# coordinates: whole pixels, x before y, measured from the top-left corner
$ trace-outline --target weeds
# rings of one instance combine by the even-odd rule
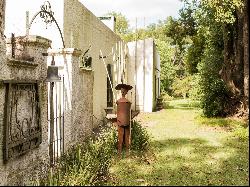
[[[199,124],[205,126],[216,127],[220,127],[231,132],[231,136],[232,136],[242,141],[244,141],[248,140],[249,136],[249,127],[247,123],[245,122],[233,119],[227,118],[209,118],[202,116],[198,116],[196,119],[198,123]]]
[[[57,167],[51,168],[47,177],[36,182],[36,185],[50,186],[81,185],[81,186],[85,185],[92,186],[102,185],[108,175],[110,166],[112,161],[112,157],[114,156],[117,151],[117,131],[115,127],[108,128],[102,128],[100,132],[99,136],[90,138],[83,143],[71,148],[68,152],[61,157]],[[148,145],[149,137],[146,131],[137,121],[133,123],[131,138],[132,138],[131,150],[138,151],[145,150]]]
[[[150,139],[149,135],[147,131],[138,121],[134,121],[132,125],[131,136],[131,148],[132,150],[141,152],[147,149],[149,145],[149,141]]]

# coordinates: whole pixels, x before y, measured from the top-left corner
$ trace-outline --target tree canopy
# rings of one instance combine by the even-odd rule
[[[117,33],[127,42],[150,37],[154,39],[161,58],[161,86],[163,95],[174,96],[188,96],[192,98],[200,100],[203,113],[207,116],[225,116],[235,114],[243,115],[248,114],[249,108],[248,102],[249,96],[248,90],[249,86],[249,38],[248,34],[249,30],[248,11],[248,0],[183,0],[183,8],[179,10],[180,17],[177,19],[170,16],[164,20],[160,20],[156,23],[151,24],[145,28],[132,32],[129,28],[128,20],[124,16],[119,13],[112,13],[112,15],[117,16]]]

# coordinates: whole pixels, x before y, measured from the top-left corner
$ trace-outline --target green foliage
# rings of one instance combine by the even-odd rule
[[[189,95],[189,91],[191,90],[192,84],[192,76],[185,76],[187,77],[180,78],[176,78],[173,84],[173,86],[174,94],[172,94],[176,97],[181,97],[186,98],[187,95]]]
[[[88,185],[101,185],[105,179],[108,174],[112,159],[112,158],[117,151],[117,129],[113,126],[109,128],[102,128],[100,132],[99,136],[90,138],[83,143],[71,148],[66,154],[61,157],[58,165],[54,168],[50,170],[49,174],[46,179],[42,179],[36,184],[47,186],[47,185],[52,186],[68,186],[81,185],[79,186]],[[131,145],[131,149],[137,152],[141,152],[147,149],[149,142],[149,136],[145,128],[140,125],[136,120],[133,124],[131,132],[132,132],[131,136],[132,140]]]
[[[193,74],[198,73],[197,65],[202,59],[204,48],[205,43],[205,39],[203,35],[201,34],[200,34],[193,37],[192,38],[192,44],[188,47],[187,52],[184,57],[185,65],[187,66],[185,66],[188,73]]]
[[[172,44],[174,45],[178,45],[178,46],[182,52],[183,46],[185,43],[184,39],[185,37],[185,29],[181,23],[180,20],[177,20],[171,17],[171,16],[169,17],[168,17],[166,22],[165,29],[165,33],[168,37],[172,38]]]
[[[115,32],[121,35],[126,34],[128,34],[130,32],[129,29],[129,24],[128,20],[125,16],[120,13],[117,13],[113,11],[114,12],[107,13],[106,15],[110,16],[114,16],[116,19]]]
[[[131,134],[131,150],[142,152],[146,150],[147,149],[149,145],[150,137],[145,127],[142,126],[138,121],[134,121],[132,125]]]
[[[230,98],[228,90],[225,84],[221,78],[219,73],[222,67],[223,61],[223,36],[222,27],[220,23],[214,23],[208,27],[203,27],[202,30],[205,31],[205,35],[206,41],[204,45],[204,50],[201,60],[198,64],[198,72],[199,70],[198,76],[200,76],[199,81],[199,87],[201,101],[201,105],[203,109],[203,113],[208,117],[217,116],[223,116],[227,115],[227,109],[230,102]]]
[[[207,116],[209,117],[216,116],[226,116],[225,109],[229,101],[229,98],[228,91],[223,81],[219,76],[219,71],[221,67],[222,63],[222,55],[220,50],[212,47],[211,48],[207,48],[205,51],[204,58],[199,65],[200,76],[199,83],[201,91],[201,105],[203,109],[203,113]]]
[[[227,93],[226,88],[223,82],[224,81],[222,81],[218,79],[209,78],[203,86],[203,92],[204,94],[201,100],[201,105],[203,109],[203,113],[208,117],[217,116],[226,116],[226,114],[224,111],[225,107],[228,102],[228,98],[226,96]],[[212,89],[208,91],[209,88],[211,88]],[[207,90],[206,94],[205,91],[205,90]]]
[[[201,78],[199,74],[196,74],[192,75],[192,82],[190,83],[191,85],[191,87],[189,91],[189,98],[192,100],[196,100],[200,101],[201,100],[202,90],[200,84]]]
[[[230,104],[232,101],[225,83],[221,78],[220,72],[223,62],[224,44],[223,37],[224,39],[223,30],[224,24],[230,24],[234,22],[236,17],[235,16],[236,11],[240,11],[242,7],[242,0],[236,0],[232,1],[226,0],[204,0],[200,1],[196,0],[188,1],[190,0],[184,0],[184,8],[180,11],[179,25],[184,25],[185,31],[187,32],[180,31],[181,33],[175,33],[174,38],[179,34],[179,38],[188,38],[192,41],[187,44],[186,50],[184,56],[185,68],[189,74],[194,75],[193,87],[189,92],[192,97],[197,97],[197,99],[201,99],[201,104],[204,114],[209,117],[216,116],[226,116],[229,112]],[[181,81],[178,78],[175,85],[181,85]],[[186,89],[179,86],[179,88]]]
[[[163,103],[168,102],[166,101],[170,101],[174,99],[174,97],[169,95],[167,92],[163,91],[161,94],[161,96],[163,99]]]
[[[202,5],[206,8],[211,10],[212,11],[216,22],[229,23],[234,23],[236,19],[235,14],[236,9],[241,9],[243,5],[243,0],[203,0],[202,3]]]
[[[172,85],[174,81],[174,77],[176,76],[176,71],[177,67],[173,64],[172,56],[174,55],[174,49],[172,48],[171,47],[169,42],[158,40],[156,40],[156,44],[159,51],[160,56],[161,60],[161,90],[164,91],[170,95],[172,94]]]

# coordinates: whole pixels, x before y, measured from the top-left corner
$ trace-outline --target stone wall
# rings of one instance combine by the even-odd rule
[[[121,77],[124,68],[124,82],[128,83],[128,79],[126,67],[129,67],[128,63],[127,48],[126,43],[121,40],[122,39],[100,20],[78,0],[61,0],[59,1],[50,1],[52,11],[54,12],[54,16],[62,32],[66,48],[75,48],[80,49],[83,53],[92,45],[87,55],[92,57],[92,68],[94,75],[93,108],[93,113],[94,127],[95,127],[102,123],[105,116],[105,112],[104,110],[107,106],[107,76],[105,67],[102,59],[99,58],[101,49],[106,64],[113,64],[113,86],[121,82]],[[33,1],[31,7],[30,0],[25,0],[19,1],[13,0],[9,0],[5,3],[7,4],[6,15],[6,32],[8,36],[13,32],[25,34],[25,11],[29,11],[30,15],[30,19],[40,10],[40,6],[43,5],[44,1],[40,0]],[[38,15],[30,28],[30,34],[36,34],[52,40],[52,49],[62,48],[62,43],[59,31],[55,23],[46,26],[42,19]],[[17,5],[24,4],[27,6],[22,6],[18,9],[14,9],[14,5],[19,6]],[[120,93],[114,90],[116,98],[120,97]],[[16,10],[15,15],[10,13]],[[133,92],[133,88],[130,92]]]
[[[6,54],[6,48],[5,43],[4,30],[5,14],[5,0],[1,0],[0,3],[0,72],[1,70],[5,65],[6,57],[5,52]]]
[[[16,56],[10,55],[10,40],[7,40],[7,49],[8,53],[6,62],[3,62],[0,77],[0,119],[0,163],[0,185],[21,185],[28,184],[28,181],[34,180],[38,175],[41,176],[45,171],[49,163],[48,150],[48,146],[47,103],[47,89],[45,81],[47,68],[46,67],[46,58],[41,53],[46,53],[51,41],[41,37],[35,36],[31,36],[29,37],[19,37],[15,38],[15,45],[18,46],[14,49]],[[3,155],[6,155],[7,144],[6,139],[6,120],[8,116],[6,110],[7,103],[6,98],[6,88],[8,82],[15,83],[17,82],[22,83],[26,83],[37,82],[38,86],[38,93],[40,113],[40,122],[41,142],[38,143],[38,147],[27,149],[28,151],[19,156],[14,156],[6,161],[3,160]],[[13,130],[16,125],[16,128],[23,128],[20,132],[25,133],[26,127],[24,125],[27,120],[25,116],[29,116],[31,114],[26,113],[28,104],[24,102],[23,97],[25,99],[22,91],[18,97],[19,99],[15,102],[19,102],[18,107],[24,107],[23,109],[19,108],[16,119],[16,124],[11,120],[12,128]],[[21,144],[21,150],[24,149],[25,144]],[[29,95],[31,92],[24,92]],[[8,119],[12,120],[13,116]],[[18,127],[17,124],[22,125]],[[25,50],[23,47],[25,44]]]
[[[3,34],[5,22],[5,0],[1,0],[0,3],[0,30],[1,36]]]
[[[50,124],[48,120],[50,104],[48,101],[48,88],[49,84],[45,82],[47,75],[47,65],[50,65],[52,57],[54,55],[55,65],[59,67],[59,74],[63,80],[64,84],[61,90],[64,99],[62,103],[64,119],[64,128],[62,129],[64,133],[64,152],[74,145],[80,143],[92,132],[93,126],[93,83],[94,79],[92,70],[85,69],[80,66],[79,56],[82,52],[76,49],[70,48],[55,50],[49,50],[47,54],[47,49],[50,45],[50,41],[44,38],[36,36],[29,36],[28,38],[24,37],[19,37],[15,38],[16,43],[15,54],[15,58],[12,58],[11,44],[9,39],[7,42],[7,59],[4,71],[1,71],[0,98],[0,133],[4,135],[5,112],[6,98],[6,86],[4,82],[13,80],[22,82],[37,81],[41,81],[38,88],[40,103],[40,115],[42,130],[42,141],[38,148],[32,149],[23,155],[11,159],[6,162],[3,159],[5,142],[3,136],[0,137],[0,153],[1,157],[0,164],[0,185],[25,185],[29,184],[37,178],[43,176],[46,172],[50,163],[49,150],[49,140]],[[59,102],[54,100],[54,108],[57,102]],[[22,111],[27,112],[26,107]],[[49,55],[46,60],[45,54]]]

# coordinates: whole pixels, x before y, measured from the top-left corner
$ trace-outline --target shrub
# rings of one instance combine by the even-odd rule
[[[161,94],[161,96],[163,100],[163,102],[165,102],[170,101],[174,99],[174,97],[169,95],[167,92],[163,91]]]
[[[117,147],[117,130],[114,126],[107,128],[102,128],[100,132],[99,136],[90,138],[83,143],[73,147],[65,154],[61,158],[56,168],[51,168],[48,176],[44,179],[40,179],[35,185],[51,186],[56,185],[56,186],[67,185],[73,186],[74,185],[100,185],[107,175],[110,167],[113,155],[116,153]],[[134,121],[132,126],[131,133],[131,149],[135,151],[142,151],[146,149],[148,145],[149,141],[149,136],[145,128],[144,128],[136,121]]]
[[[46,179],[42,179],[39,183],[41,185],[97,185],[101,183],[103,177],[105,177],[107,173],[111,163],[112,155],[114,155],[116,144],[117,136],[115,127],[110,128],[103,128],[97,138],[91,138],[86,141],[82,144],[72,147],[70,151],[61,157],[59,162],[58,167],[50,171],[49,175]]]
[[[190,89],[191,91],[192,85],[192,76],[191,75],[181,78],[175,78],[175,80],[173,84],[173,89],[175,98],[176,97],[181,97],[186,98],[186,97],[189,93]]]
[[[226,114],[225,112],[226,106],[229,101],[229,97],[227,97],[228,95],[224,82],[222,80],[214,78],[213,79],[212,77],[207,79],[205,84],[203,85],[205,86],[207,90],[201,100],[201,107],[202,105],[204,115],[208,117],[217,116],[225,116]]]
[[[134,121],[132,125],[131,134],[131,150],[137,151],[141,152],[147,149],[149,145],[149,142],[150,138],[148,133],[145,127],[142,126],[138,121]]]
[[[210,117],[221,116],[225,116],[226,114],[226,110],[228,107],[229,99],[230,99],[228,90],[227,89],[225,84],[221,78],[219,72],[221,70],[223,61],[223,57],[222,55],[221,48],[213,43],[211,40],[207,45],[202,60],[198,65],[200,79],[199,77],[200,92],[201,102],[201,107],[203,108],[203,112],[205,116]]]

